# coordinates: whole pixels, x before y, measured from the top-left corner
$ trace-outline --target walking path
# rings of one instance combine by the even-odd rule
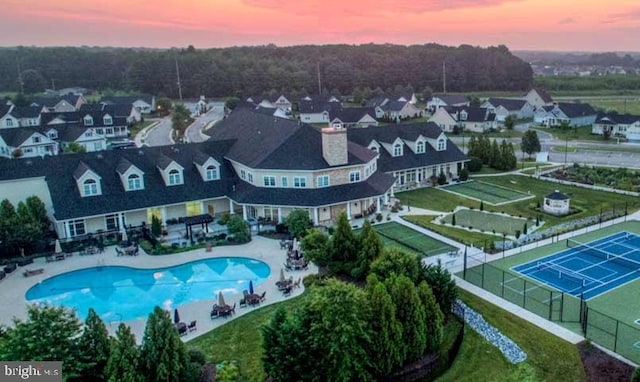
[[[268,264],[271,270],[269,277],[261,284],[255,286],[255,291],[259,294],[266,290],[266,301],[259,306],[270,305],[301,294],[305,287],[301,284],[301,288],[293,290],[290,297],[284,297],[275,285],[286,257],[286,252],[280,248],[279,241],[258,236],[254,236],[251,242],[243,245],[214,247],[212,253],[202,249],[171,255],[150,256],[144,253],[138,256],[116,256],[115,247],[108,247],[103,254],[82,256],[75,254],[66,260],[46,263],[44,258],[36,259],[35,263],[18,269],[10,274],[0,282],[0,304],[3,308],[3,313],[0,317],[0,325],[12,325],[13,316],[24,321],[27,307],[25,296],[28,289],[47,278],[71,271],[99,266],[117,265],[138,268],[162,268],[208,258],[231,257],[247,257],[259,260]],[[209,299],[191,302],[178,306],[180,315],[185,323],[197,320],[197,330],[181,338],[186,341],[201,335],[236,318],[259,308],[257,307],[236,308],[236,314],[229,318],[210,319],[211,306],[217,302],[217,293]],[[139,343],[143,336],[146,319],[123,321],[131,327]],[[284,274],[287,278],[291,276],[296,280],[317,272],[317,267],[310,265],[308,271],[294,271]],[[238,290],[234,293],[224,290],[226,304],[238,303],[242,296],[242,291]],[[22,272],[26,269],[44,268],[44,274],[24,278]],[[105,322],[109,333],[114,334],[121,321]],[[160,301],[156,304],[162,306],[163,302]]]

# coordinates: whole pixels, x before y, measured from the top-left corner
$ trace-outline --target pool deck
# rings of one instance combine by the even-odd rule
[[[138,256],[116,256],[115,247],[108,247],[103,254],[80,256],[76,254],[62,261],[46,262],[44,258],[36,259],[34,263],[17,269],[0,282],[0,306],[4,306],[3,313],[0,317],[0,325],[11,325],[14,317],[22,320],[26,319],[26,303],[25,294],[29,288],[47,278],[71,271],[99,266],[121,265],[137,268],[161,268],[203,259],[225,257],[247,257],[265,262],[272,269],[269,277],[261,284],[254,289],[257,294],[266,291],[266,301],[259,306],[264,306],[282,301],[300,295],[304,289],[304,285],[292,291],[291,296],[286,297],[277,289],[276,284],[287,253],[280,248],[279,241],[254,235],[251,242],[243,245],[214,247],[211,253],[201,249],[171,255],[151,256],[143,252]],[[211,296],[211,299],[190,302],[179,306],[180,316],[186,324],[197,320],[197,329],[182,337],[183,341],[188,341],[240,316],[260,308],[258,307],[236,307],[236,314],[228,318],[209,319],[212,305],[217,302],[217,296]],[[142,340],[146,319],[104,322],[108,330],[113,335],[121,321],[130,326],[138,342]],[[317,267],[310,263],[307,271],[284,272],[286,277],[303,278],[307,275],[317,273]],[[239,303],[242,296],[240,292],[234,295],[224,294],[227,304]],[[22,276],[25,269],[33,270],[43,268],[43,273],[27,277]]]

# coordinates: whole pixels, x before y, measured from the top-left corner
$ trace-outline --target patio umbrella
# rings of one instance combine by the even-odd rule
[[[57,240],[56,238],[55,243],[55,248],[54,253],[58,254],[63,252],[61,246],[61,244],[58,238]]]
[[[254,294],[254,287],[252,282],[250,279],[249,288],[249,292],[250,294]]]
[[[128,239],[127,235],[126,230],[123,230],[121,231],[122,239],[123,242],[128,241]]]
[[[179,313],[177,308],[175,309],[174,310],[174,323],[176,323],[176,324],[180,322],[180,318]]]
[[[285,280],[285,277],[283,268],[281,268],[280,273],[279,281],[282,282],[286,281]]]
[[[218,305],[221,306],[226,306],[226,305],[222,292],[220,291],[218,295]]]

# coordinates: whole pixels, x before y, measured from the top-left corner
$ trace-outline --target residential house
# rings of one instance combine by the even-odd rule
[[[521,99],[499,98],[490,98],[482,104],[481,107],[489,109],[491,112],[496,114],[496,120],[499,122],[504,122],[507,116],[511,116],[517,119],[522,119],[533,118],[534,114],[534,107],[525,100]]]
[[[325,97],[316,97],[312,98],[308,96],[299,101],[298,105],[299,119],[301,122],[308,123],[321,123],[328,124],[331,120],[330,116],[336,113],[342,109],[342,103],[337,98],[333,97],[329,98]]]
[[[27,106],[14,106],[10,112],[11,115],[15,117],[18,121],[19,126],[24,127],[38,127],[40,124],[40,111],[39,107]]]
[[[284,110],[280,108],[270,108],[258,106],[258,107],[251,109],[255,111],[254,112],[280,118],[291,119],[291,113]]]
[[[281,94],[280,95],[272,94],[274,95],[258,96],[251,96],[244,99],[244,101],[253,104],[257,107],[272,108],[278,108],[285,112],[291,112],[293,107],[292,102],[285,95]]]
[[[539,88],[532,88],[526,95],[524,98],[529,104],[533,106],[534,110],[542,108],[545,106],[553,106],[553,100],[551,96],[543,89]]]
[[[81,95],[68,94],[63,96],[51,97],[44,96],[42,97],[34,97],[31,102],[30,106],[36,107],[40,108],[41,113],[62,112],[70,112],[79,110],[82,104],[86,103],[86,99]]]
[[[53,113],[43,114],[41,118],[41,126],[46,127],[55,126],[62,129],[64,125],[72,126],[81,126],[87,129],[93,130],[93,133],[108,138],[120,138],[129,136],[129,125],[125,117],[116,117],[110,113],[104,110],[102,111],[72,112],[68,113]]]
[[[107,149],[107,140],[105,136],[96,134],[93,129],[88,129],[80,125],[66,125],[62,127],[53,125],[43,128],[41,131],[51,139],[60,142],[60,151],[64,151],[72,142],[84,147],[86,152],[93,152]]]
[[[441,107],[437,109],[433,115],[429,118],[429,122],[433,122],[445,132],[453,132],[456,126],[464,131],[479,132],[483,132],[498,128],[497,127],[496,115],[487,108],[468,107],[466,106],[454,107]]]
[[[156,110],[156,100],[155,96],[144,94],[143,95],[133,96],[107,96],[102,98],[100,102],[107,105],[128,104],[133,105],[140,113],[144,114],[148,114]]]
[[[470,101],[468,97],[464,95],[448,94],[433,94],[427,101],[426,107],[429,112],[434,113],[438,108],[450,106],[470,106]]]
[[[80,109],[80,114],[88,112],[98,112],[102,111],[107,112],[115,117],[121,117],[125,118],[127,122],[131,124],[139,122],[142,120],[142,116],[139,110],[135,108],[132,104],[114,104],[92,103],[88,103],[82,105]]]
[[[396,182],[394,186],[395,191],[425,186],[433,185],[436,177],[443,172],[448,180],[456,179],[467,158],[457,146],[451,142],[437,125],[431,122],[423,123],[392,125],[348,130],[349,140],[379,153],[376,170],[395,176]]]
[[[330,116],[332,126],[337,123],[346,128],[359,127],[366,127],[371,125],[377,126],[379,122],[375,119],[376,113],[374,108],[359,107],[357,108],[344,108],[336,110]]]
[[[19,119],[10,113],[15,106],[12,104],[9,105],[0,105],[0,129],[7,128],[15,128],[20,127]]]
[[[571,126],[592,126],[596,119],[597,113],[588,103],[557,103],[552,106],[545,106],[535,112],[534,120],[535,122],[547,127],[559,126],[563,123],[567,123]]]
[[[59,144],[42,132],[37,130],[32,127],[16,127],[18,128],[0,129],[0,157],[10,158],[15,157],[22,157],[26,158],[35,157],[41,157],[47,155],[57,155],[59,150]]]
[[[603,113],[598,113],[596,118],[592,126],[592,134],[604,135],[606,133],[614,137],[619,137],[628,138],[634,140],[638,139],[640,131],[640,116],[636,115]]]
[[[407,101],[396,101],[392,100],[378,106],[384,113],[382,117],[393,121],[397,121],[412,118],[417,118],[423,116],[423,111],[419,109],[414,105]]]

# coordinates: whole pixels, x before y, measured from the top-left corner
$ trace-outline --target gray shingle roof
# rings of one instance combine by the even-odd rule
[[[464,95],[450,94],[433,94],[432,98],[436,97],[440,99],[446,103],[446,105],[451,106],[459,104],[462,104],[470,102],[469,98],[468,97]]]
[[[338,110],[334,110],[330,115],[330,119],[338,118],[344,123],[355,123],[359,121],[366,115],[370,115],[374,120],[376,116],[374,108],[368,107],[360,107],[356,108],[343,108]]]
[[[85,163],[82,161],[80,161],[77,166],[75,170],[73,171],[73,175],[74,179],[78,180],[79,179],[88,171],[90,171],[90,167]]]
[[[585,103],[558,103],[557,106],[567,117],[571,118],[575,118],[585,116],[590,116],[598,114],[589,104]]]
[[[549,103],[553,102],[553,100],[551,96],[545,90],[541,88],[534,88],[534,89],[545,103]]]
[[[37,107],[29,106],[15,106],[11,111],[11,115],[12,115],[17,118],[37,118],[40,114],[41,108]],[[0,115],[2,115],[2,113],[0,110]]]
[[[557,190],[555,190],[555,191],[547,195],[545,198],[553,200],[565,200],[570,199],[568,196],[562,193]]]
[[[598,113],[596,119],[596,123],[600,123],[600,124],[604,123],[623,124],[628,125],[640,121],[640,115],[623,114],[605,113]],[[608,122],[608,120],[612,122]]]
[[[0,129],[0,135],[6,144],[11,147],[18,147],[31,137],[37,131],[30,127],[19,127],[17,128],[12,128]]]
[[[506,109],[510,111],[516,111],[521,110],[524,105],[525,105],[527,101],[522,99],[497,98],[496,98],[488,98],[488,102],[495,107],[502,106]]]
[[[132,96],[106,96],[101,98],[101,103],[110,104],[132,104],[140,99],[150,105],[154,104],[153,103],[153,95],[143,94],[142,95]]]
[[[298,108],[299,113],[320,113],[326,111],[330,113],[328,114],[334,113],[342,109],[342,106],[340,102],[331,102],[311,100],[312,101],[300,101]]]
[[[495,113],[489,113],[487,108],[472,107],[465,106],[451,107],[453,106],[448,106],[444,108],[448,112],[453,115],[457,115],[456,120],[462,121],[459,116],[462,111],[465,111],[467,114],[467,118],[463,121],[472,122],[490,122],[495,120]]]
[[[408,102],[408,101],[404,102],[404,101],[391,100],[387,102],[380,106],[381,107],[383,111],[387,112],[388,111],[396,111],[398,112],[402,110]]]

